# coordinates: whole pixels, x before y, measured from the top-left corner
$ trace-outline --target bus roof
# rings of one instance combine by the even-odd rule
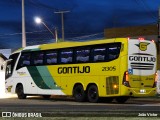
[[[124,41],[129,40],[126,38],[111,38],[113,39],[108,39],[94,40],[90,41],[78,42],[70,41],[55,43],[44,44],[38,45],[29,46],[22,48],[19,49],[14,52],[13,54],[16,53],[18,53],[22,51],[32,51],[47,50],[52,49],[63,48],[74,47],[78,46],[82,46],[96,44],[110,43]]]

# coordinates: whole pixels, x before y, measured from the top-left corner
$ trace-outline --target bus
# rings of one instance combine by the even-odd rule
[[[112,102],[112,100],[116,100],[119,103],[124,103],[131,97],[143,97],[154,96],[156,93],[156,73],[157,65],[156,46],[154,41],[123,38],[115,38],[111,39],[96,40],[81,42],[64,42],[47,44],[30,46],[20,49],[12,53],[6,63],[6,67],[5,84],[6,92],[12,93],[16,93],[19,99],[24,99],[30,95],[39,95],[48,98],[52,95],[58,95],[73,96],[75,100],[79,102],[88,101],[93,103],[98,102],[101,98],[105,98],[106,102]]]

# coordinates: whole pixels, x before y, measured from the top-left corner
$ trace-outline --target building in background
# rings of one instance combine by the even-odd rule
[[[135,38],[150,40],[154,40],[156,42],[157,48],[158,58],[157,56],[158,60],[157,58],[157,65],[158,63],[157,69],[160,70],[160,46],[159,44],[160,40],[158,43],[158,28],[157,24],[155,24],[153,25],[136,26],[130,27],[112,28],[108,28],[104,30],[104,37],[107,38],[113,38],[124,37]]]
[[[6,58],[10,58],[9,57],[11,54],[11,49],[0,49],[0,54],[3,54]]]
[[[139,26],[129,27],[116,28],[112,28],[106,29],[104,30],[104,34],[105,38],[110,38],[125,37],[130,37],[135,38],[144,37],[142,38],[147,39],[151,40],[149,39],[157,40],[158,36],[157,38],[158,33],[158,29],[157,25],[147,25],[143,26]]]
[[[11,49],[0,49],[0,71],[3,70],[2,64],[3,66],[4,61],[8,59],[10,54],[11,54]]]

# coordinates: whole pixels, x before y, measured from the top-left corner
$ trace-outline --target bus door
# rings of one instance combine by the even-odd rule
[[[8,79],[11,75],[12,74],[11,65],[12,59],[8,59],[10,60],[6,60],[3,65],[3,69],[5,72],[5,79]]]
[[[10,90],[11,87],[10,87],[13,81],[11,81],[13,80],[8,78],[10,78],[12,74],[12,70],[11,65],[12,59],[8,59],[10,60],[6,60],[3,64],[3,69],[5,72],[5,87],[6,85],[5,89],[6,87],[5,91],[6,93],[11,92],[11,88]]]
[[[39,79],[38,78],[39,74],[37,74],[37,71],[36,66],[31,66],[31,53],[26,52],[22,52],[18,61],[17,67],[16,70],[16,79],[17,83],[22,83],[23,87],[25,93],[30,94],[37,94],[37,86],[35,82],[36,80],[36,83]]]
[[[135,88],[140,88],[140,90],[136,92],[144,93],[146,92],[145,88],[152,88],[154,83],[154,78],[156,70],[156,50],[155,43],[151,41],[139,40],[134,40],[130,39],[128,43],[129,43],[128,48],[128,67],[129,81],[130,87]]]

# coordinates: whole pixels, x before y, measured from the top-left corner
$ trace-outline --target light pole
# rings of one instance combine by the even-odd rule
[[[41,24],[42,23],[53,36],[56,40],[56,44],[58,42],[57,31],[57,29],[55,29],[55,34],[51,31],[47,25],[43,22],[41,18],[37,17],[36,16],[35,21],[37,24]]]
[[[24,4],[24,0],[22,0],[22,47],[26,47],[26,39],[25,26],[25,13]]]
[[[62,41],[64,41],[64,15],[62,14],[67,13],[71,11],[59,11],[57,12],[53,12],[56,13],[61,14],[61,18],[62,30]]]

